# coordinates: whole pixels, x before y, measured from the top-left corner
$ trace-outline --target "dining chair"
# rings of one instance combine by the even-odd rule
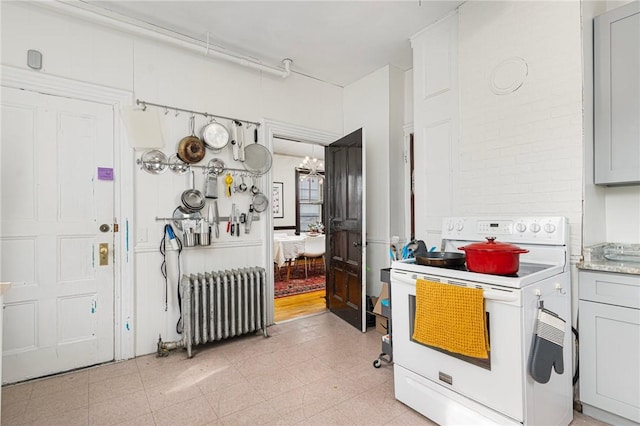
[[[325,264],[325,234],[315,236],[307,236],[304,241],[304,251],[300,256],[304,258],[305,270],[305,278],[309,277],[308,276],[308,262],[310,259],[312,268],[316,259],[322,259],[323,269]]]

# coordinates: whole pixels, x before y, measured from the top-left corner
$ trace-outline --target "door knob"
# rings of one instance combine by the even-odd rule
[[[99,230],[104,233],[108,232],[110,230],[110,226],[107,224],[102,224],[101,226],[100,224]]]
[[[104,266],[108,265],[108,253],[109,255],[108,243],[100,243],[99,248],[99,262],[100,266]]]

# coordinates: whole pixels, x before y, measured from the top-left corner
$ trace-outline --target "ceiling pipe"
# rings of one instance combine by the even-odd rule
[[[101,24],[119,30],[133,34],[142,36],[200,54],[224,60],[284,78],[290,77],[292,60],[287,58],[282,61],[284,69],[268,66],[258,62],[231,54],[212,49],[209,44],[157,26],[153,25],[76,0],[67,1],[63,0],[34,2],[33,4],[88,21]]]

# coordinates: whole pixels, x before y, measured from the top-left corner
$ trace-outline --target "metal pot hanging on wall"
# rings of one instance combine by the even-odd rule
[[[205,155],[205,147],[203,142],[195,134],[195,118],[193,115],[190,120],[191,135],[182,138],[178,144],[177,154],[180,159],[186,163],[189,164],[197,163],[203,159]]]

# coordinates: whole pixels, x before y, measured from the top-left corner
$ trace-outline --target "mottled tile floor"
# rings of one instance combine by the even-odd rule
[[[428,425],[432,423],[395,399],[393,391],[393,373],[391,365],[383,363],[382,368],[374,369],[372,363],[380,351],[380,335],[373,331],[363,334],[330,313],[326,313],[272,326],[268,329],[271,337],[249,336],[198,348],[193,359],[187,359],[184,351],[172,352],[167,358],[157,358],[152,355],[2,388],[2,425],[244,425],[268,424],[273,425]],[[574,425],[601,425],[596,421],[575,412]]]

